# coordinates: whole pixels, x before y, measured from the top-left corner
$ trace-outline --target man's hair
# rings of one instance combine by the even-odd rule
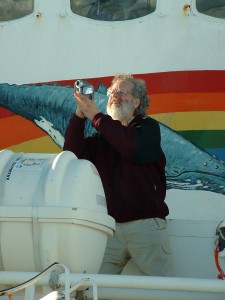
[[[134,115],[142,114],[140,115],[145,116],[147,115],[147,110],[150,104],[150,99],[147,93],[146,84],[144,80],[138,78],[134,78],[132,74],[125,73],[121,73],[119,74],[118,74],[113,78],[111,86],[115,84],[118,81],[125,80],[130,82],[133,83],[132,95],[135,97],[140,99],[140,104],[136,109],[134,113]]]

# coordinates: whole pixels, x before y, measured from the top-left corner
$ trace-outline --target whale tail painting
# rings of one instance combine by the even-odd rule
[[[205,299],[217,299],[221,300],[225,298],[225,287],[216,279],[219,268],[219,277],[224,278],[221,270],[225,268],[225,251],[220,239],[225,215],[225,65],[224,55],[225,35],[225,0],[137,0],[133,1],[103,0],[53,0],[0,1],[0,151],[0,157],[12,153],[64,154],[62,151],[65,131],[69,120],[76,109],[76,104],[73,97],[73,84],[78,79],[82,79],[94,85],[94,100],[100,109],[106,114],[107,90],[113,77],[118,73],[125,72],[145,80],[150,98],[149,115],[158,121],[160,126],[162,146],[166,156],[167,202],[170,212],[167,220],[174,258],[175,280],[171,279],[168,291],[164,279],[145,283],[145,277],[141,282],[135,277],[136,283],[122,276],[120,281],[113,291],[111,284],[116,281],[110,277],[107,283],[110,291],[104,292],[104,284],[99,277],[93,277],[93,292],[97,283],[103,289],[101,299],[159,299]],[[15,284],[15,273],[5,282],[1,278],[5,278],[4,267],[4,254],[0,248],[0,295],[9,293],[8,287]],[[6,228],[2,225],[7,215],[7,206],[3,205],[0,199],[0,246],[3,242],[2,232]],[[39,232],[34,228],[38,224],[36,210],[32,208],[32,233],[37,237]],[[124,269],[124,274],[138,274],[132,261]],[[91,124],[87,119],[84,133],[87,137],[95,132]],[[182,277],[206,280],[206,282],[182,282]],[[2,188],[5,179],[0,177],[0,188]],[[143,297],[138,292],[142,282]],[[119,292],[126,286],[126,296]],[[1,286],[6,285],[6,289],[1,294]],[[49,249],[40,250],[47,255]],[[78,282],[73,276],[70,282]],[[93,299],[89,290],[88,299]],[[91,224],[96,223],[92,215]],[[97,294],[93,293],[93,297],[97,300]],[[1,189],[0,196],[5,192]],[[152,291],[148,290],[152,284]],[[215,237],[217,242],[215,249]]]

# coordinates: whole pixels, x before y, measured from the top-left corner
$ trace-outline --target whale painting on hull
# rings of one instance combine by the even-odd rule
[[[207,94],[196,92],[196,87],[208,89],[199,83],[195,86],[194,77],[198,75],[192,72],[189,76],[189,81],[193,79],[193,89],[195,89],[195,93],[181,93],[181,91],[175,91],[170,79],[170,85],[163,84],[164,93],[156,94],[157,88],[161,88],[159,80],[155,79],[155,88],[151,96],[150,115],[158,120],[160,124],[162,140],[162,147],[167,159],[166,173],[167,177],[167,189],[196,190],[215,192],[219,194],[225,195],[225,162],[223,158],[223,137],[225,130],[220,130],[222,148],[213,147],[204,149],[205,136],[203,141],[194,139],[190,130],[175,130],[166,124],[169,115],[175,114],[175,118],[179,119],[179,112],[184,119],[185,117],[188,125],[188,119],[195,125],[191,118],[193,113],[200,115],[204,111],[207,123],[222,125],[222,120],[219,119],[220,111],[219,103],[214,103]],[[73,90],[72,83],[68,81],[67,85],[56,83],[23,85],[9,84],[5,83],[0,84],[0,106],[9,111],[13,115],[18,115],[32,122],[32,126],[36,126],[54,141],[61,152],[64,142],[64,134],[70,118],[76,109],[76,104],[73,97]],[[106,113],[107,93],[107,83],[99,82],[94,94],[94,100],[102,112]],[[213,86],[213,78],[220,75],[224,76],[224,72],[204,72],[201,77],[212,76],[210,89],[207,93],[216,93],[217,99],[223,99],[222,83],[216,82]],[[86,120],[85,135],[88,136],[94,133],[95,131],[90,122]],[[217,105],[218,115],[218,119],[212,121],[213,112],[209,111]],[[201,134],[206,136],[208,133],[208,140],[212,136],[208,126],[207,130],[202,130]],[[178,74],[174,72],[173,76],[177,79]],[[148,80],[153,84],[154,78]],[[169,78],[169,74],[162,75]],[[209,141],[209,144],[213,145],[213,141]],[[167,95],[173,91],[173,95]],[[200,123],[200,117],[196,120]],[[221,106],[223,109],[223,104],[221,100]],[[181,72],[180,76],[185,76]],[[217,156],[212,152],[217,152]],[[190,109],[196,110],[193,112]]]

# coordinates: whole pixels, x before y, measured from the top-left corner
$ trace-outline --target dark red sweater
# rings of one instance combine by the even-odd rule
[[[118,121],[113,120],[110,116],[100,113],[98,113],[94,118],[92,123],[98,132],[92,137],[84,138],[84,129],[85,119],[79,118],[74,114],[70,121],[65,136],[64,150],[68,150],[74,152],[79,159],[86,159],[92,162],[98,170],[103,184],[109,213],[118,222],[124,222],[141,219],[156,217],[165,218],[168,214],[168,208],[164,201],[166,193],[166,184],[165,169],[166,159],[160,145],[160,129],[158,123],[153,119],[149,117],[144,118],[140,115],[135,117],[128,126],[124,126]]]

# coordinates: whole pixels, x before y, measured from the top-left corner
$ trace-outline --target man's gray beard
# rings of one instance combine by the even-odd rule
[[[107,105],[107,113],[113,118],[111,119],[122,121],[126,119],[130,114],[133,108],[133,104],[132,101],[130,102],[125,102],[121,103],[121,105],[117,107],[112,105],[112,106]]]

